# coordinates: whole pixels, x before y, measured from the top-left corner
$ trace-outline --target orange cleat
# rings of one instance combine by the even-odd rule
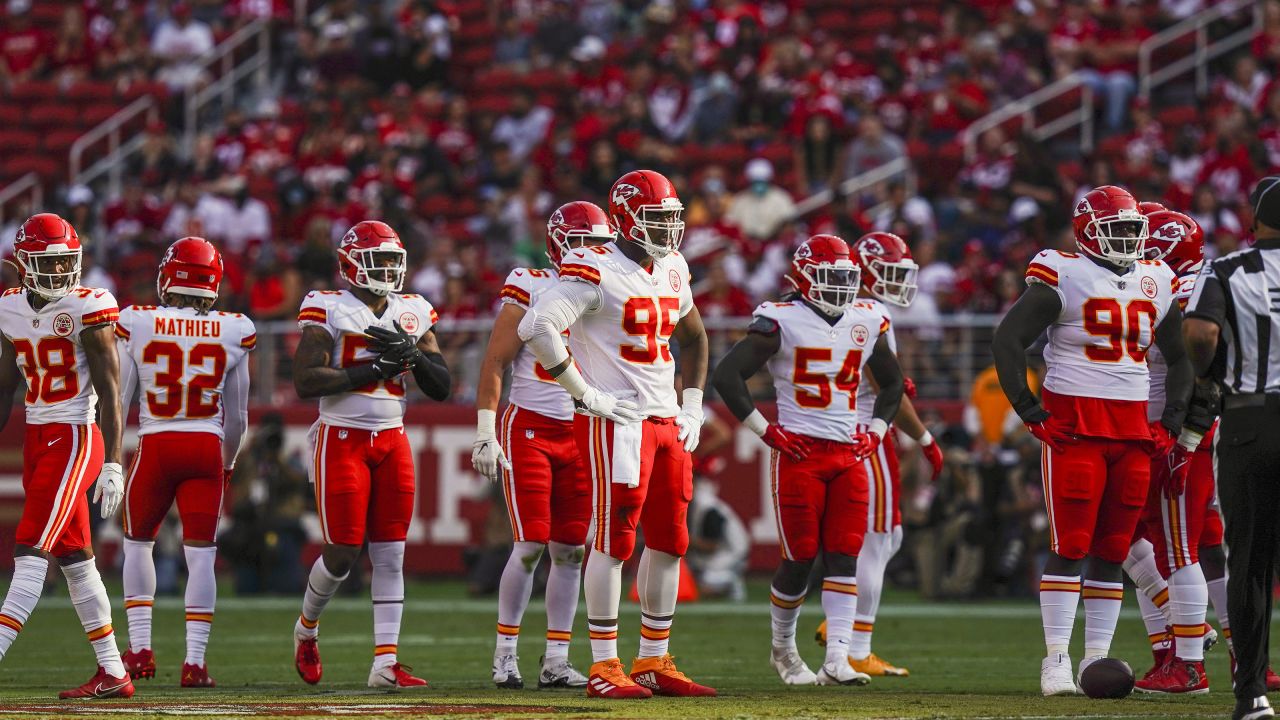
[[[181,673],[180,686],[186,688],[210,688],[215,687],[216,683],[209,675],[207,669],[207,665],[197,665],[184,663]]]
[[[130,648],[120,656],[126,670],[132,679],[150,679],[155,677],[156,671],[153,649],[144,649],[136,652]]]
[[[825,619],[820,624],[815,632],[815,641],[820,646],[825,647],[827,643],[827,636],[826,631],[827,627]]]
[[[295,666],[300,677],[308,684],[317,684],[322,678],[323,668],[318,649],[317,638],[299,638],[295,636]]]
[[[712,697],[718,695],[715,689],[695,683],[676,668],[673,658],[669,653],[661,657],[639,658],[635,659],[631,668],[630,676],[635,683],[650,690],[656,695],[683,697]]]
[[[411,674],[412,667],[396,663],[390,666],[372,669],[368,679],[368,686],[374,688],[405,688],[426,687],[429,683],[424,679],[415,676]]]
[[[94,677],[82,685],[76,688],[60,692],[59,699],[80,699],[87,700],[119,697],[124,698],[132,697],[136,690],[127,672],[123,677],[111,677],[100,665]]]
[[[643,699],[652,697],[653,693],[648,689],[637,684],[624,672],[620,659],[612,658],[607,660],[594,663],[589,670],[589,678],[587,686],[587,697],[615,699]]]

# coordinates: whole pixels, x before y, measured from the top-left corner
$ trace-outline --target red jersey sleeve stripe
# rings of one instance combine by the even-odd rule
[[[240,344],[242,348],[249,349],[254,349],[256,345],[257,338],[255,333],[243,338]]]
[[[890,328],[890,320],[886,317],[887,318],[882,318],[882,322],[880,326],[880,333],[883,334],[887,332]]]
[[[531,305],[531,297],[529,293],[518,287],[513,285],[506,285],[502,290],[500,296],[503,298],[509,298],[514,300],[523,305]]]
[[[322,308],[303,308],[300,312],[298,318],[299,322],[304,321],[311,321],[323,323],[327,322],[327,312]]]
[[[572,277],[584,280],[599,285],[601,282],[601,277],[599,272],[593,268],[574,265],[563,265],[560,270],[561,277]]]
[[[1055,287],[1058,285],[1059,278],[1057,273],[1051,269],[1045,266],[1037,264],[1031,264],[1026,273],[1026,277],[1031,278],[1035,278]]]
[[[127,340],[130,338],[130,332],[118,323],[115,327],[115,334],[120,338]]]
[[[112,307],[82,316],[82,324],[88,326],[116,322],[119,318],[119,309]]]
[[[439,314],[433,307],[430,314],[430,320],[432,327],[439,323]]]

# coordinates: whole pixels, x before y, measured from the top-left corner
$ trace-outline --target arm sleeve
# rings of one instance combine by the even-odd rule
[[[126,418],[134,396],[138,379],[138,370],[134,359],[129,350],[129,341],[117,336],[117,348],[120,361],[120,382],[121,406]]]
[[[569,356],[561,335],[579,318],[596,306],[600,297],[598,287],[588,282],[560,282],[539,299],[527,312],[518,327],[518,335],[528,346],[543,367],[553,368],[566,360]]]
[[[224,413],[223,466],[229,468],[233,466],[247,432],[247,422],[249,383],[248,363],[243,359],[232,368],[227,377],[223,395]]]
[[[1212,322],[1221,327],[1225,325],[1227,309],[1227,300],[1224,286],[1214,269],[1214,263],[1206,265],[1196,282],[1195,287],[1187,303],[1185,317],[1201,319]]]

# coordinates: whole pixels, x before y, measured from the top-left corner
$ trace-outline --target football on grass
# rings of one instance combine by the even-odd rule
[[[1135,682],[1134,672],[1127,662],[1114,658],[1102,658],[1088,665],[1080,677],[1080,687],[1086,696],[1095,699],[1118,699],[1126,697],[1132,693]]]

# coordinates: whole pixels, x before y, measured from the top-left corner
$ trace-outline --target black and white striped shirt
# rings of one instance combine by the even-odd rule
[[[1280,393],[1280,241],[1272,240],[1225,256],[1205,265],[1186,310],[1186,317],[1203,319],[1216,323],[1221,329],[1218,355],[1211,374],[1223,383],[1226,392],[1230,394],[1261,393]]]

